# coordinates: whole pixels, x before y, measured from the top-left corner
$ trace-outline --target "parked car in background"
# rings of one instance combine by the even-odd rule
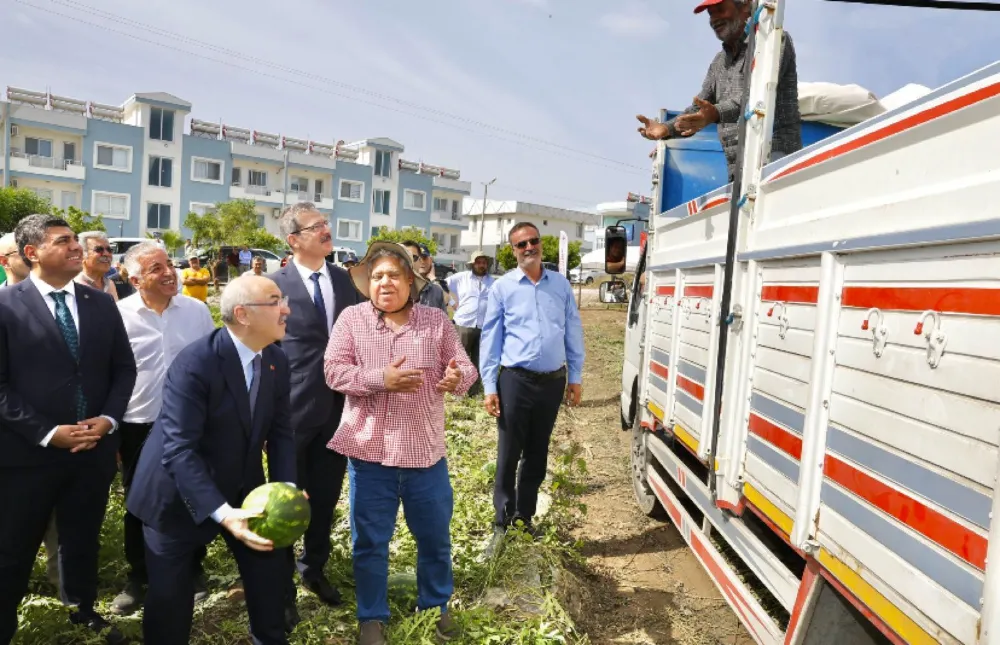
[[[358,257],[364,255],[356,253],[353,249],[346,247],[334,247],[333,251],[326,257],[326,260],[342,268],[345,257],[349,254],[353,254]]]
[[[110,237],[108,240],[112,248],[113,260],[112,264],[115,265],[121,261],[124,254],[130,248],[143,242],[147,242],[152,241],[157,242],[160,246],[166,250],[166,247],[162,240],[154,238],[138,237]]]
[[[603,272],[595,269],[583,269],[579,266],[570,270],[569,273],[570,281],[575,284],[591,285],[603,275]]]

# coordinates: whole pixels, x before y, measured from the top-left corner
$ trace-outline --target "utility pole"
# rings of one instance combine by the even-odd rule
[[[491,181],[483,183],[484,189],[484,194],[480,224],[479,239],[479,243],[477,251],[483,251],[483,242],[485,227],[485,223],[486,207],[488,191],[489,186],[493,184],[497,179],[495,176]]]

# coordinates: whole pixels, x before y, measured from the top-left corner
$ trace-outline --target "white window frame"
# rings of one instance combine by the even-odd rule
[[[338,184],[337,199],[343,201],[358,203],[364,203],[365,197],[365,182],[346,179],[340,179]],[[343,185],[346,184],[354,184],[360,186],[359,194],[359,198],[356,199],[343,197]]]
[[[424,191],[420,191],[408,189],[404,189],[403,209],[408,210],[423,212],[427,210],[427,193]],[[423,204],[423,206],[419,208],[408,206],[408,197],[411,195],[417,195],[417,194],[421,195]]]
[[[373,175],[377,177],[381,177],[385,179],[390,179],[392,176],[392,152],[385,150],[376,150],[374,151],[373,162]],[[381,168],[379,166],[379,160],[382,159]],[[380,170],[383,172],[378,172]]]
[[[185,213],[185,216],[190,213],[195,213],[195,207],[204,207],[208,213],[215,210],[217,206],[213,203],[197,202],[189,202],[189,206],[188,213]]]
[[[223,185],[225,174],[225,164],[223,160],[211,158],[197,157],[192,157],[190,165],[190,178],[192,182],[205,183],[217,185]],[[220,167],[220,180],[215,180],[204,178],[199,178],[195,176],[195,167],[197,162],[201,162],[218,164]]]
[[[131,173],[133,168],[134,158],[134,154],[133,147],[124,145],[105,142],[95,141],[93,152],[93,166],[98,169],[126,173]],[[107,147],[121,149],[127,151],[128,157],[127,168],[120,168],[113,166],[103,165],[98,163],[98,147]]]
[[[131,207],[131,194],[127,193],[121,193],[106,191],[97,191],[95,190],[91,192],[91,207],[89,212],[94,216],[101,215],[104,219],[125,220],[130,219]],[[126,201],[126,213],[124,217],[117,217],[113,215],[98,213],[96,206],[96,198],[100,195],[117,198],[124,197]]]
[[[372,213],[379,216],[391,216],[391,205],[392,193],[391,189],[385,189],[377,188],[373,190]],[[384,210],[375,210],[379,200],[376,197],[377,193],[382,193],[381,204]]]
[[[146,207],[143,212],[145,228],[146,231],[160,231],[175,230],[171,228],[151,227],[148,226],[148,210],[150,205],[167,206],[172,211],[173,204],[168,202],[146,201]],[[170,214],[170,219],[173,220],[173,211]],[[158,211],[158,221],[160,214]]]
[[[336,221],[336,238],[341,240],[357,242],[362,242],[362,232],[363,220],[344,219],[338,218]],[[342,222],[350,224],[356,224],[358,232],[356,237],[344,237],[340,236],[340,226]]]

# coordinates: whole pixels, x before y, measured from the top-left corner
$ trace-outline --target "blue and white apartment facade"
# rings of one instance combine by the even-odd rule
[[[462,219],[463,201],[470,193],[470,183],[461,180],[459,171],[406,160],[403,145],[389,138],[373,138],[350,143],[327,144],[190,118],[192,104],[168,93],[136,93],[120,107],[9,87],[0,105],[0,185],[28,188],[63,208],[74,206],[103,217],[110,236],[142,237],[151,232],[174,230],[189,238],[183,223],[189,212],[204,213],[219,203],[235,199],[255,200],[259,226],[277,235],[277,219],[283,207],[299,201],[312,201],[331,219],[335,245],[363,253],[371,236],[384,225],[391,229],[418,228],[438,242],[437,260],[447,263],[462,260],[460,236],[466,225]]]

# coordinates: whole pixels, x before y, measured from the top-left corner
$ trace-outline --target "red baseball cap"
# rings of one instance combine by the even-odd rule
[[[709,7],[715,5],[720,4],[725,0],[703,0],[694,10],[695,15],[704,11]]]

